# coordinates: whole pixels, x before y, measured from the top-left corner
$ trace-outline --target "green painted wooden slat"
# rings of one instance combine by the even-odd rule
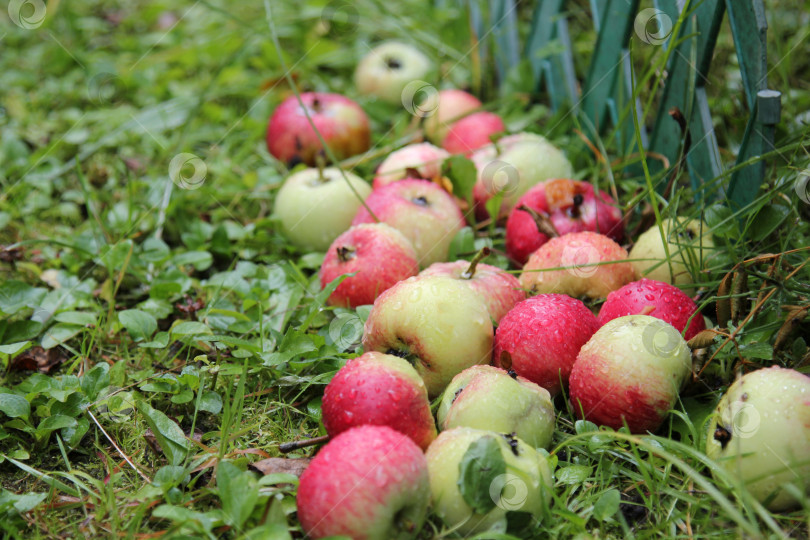
[[[766,40],[767,24],[762,0],[726,0],[726,7],[739,62],[749,110],[754,111],[758,91],[766,89],[767,81],[767,49]]]
[[[489,4],[490,32],[493,42],[493,55],[500,82],[504,81],[509,71],[519,63],[520,59],[517,22],[517,10],[514,0],[490,0]]]
[[[601,25],[591,62],[583,89],[582,110],[589,118],[596,130],[601,132],[606,126],[606,116],[608,112],[608,100],[614,93],[617,79],[620,75],[625,49],[633,24],[633,18],[638,8],[638,0],[591,0],[596,10],[594,18],[604,22],[610,20],[610,24]]]
[[[552,110],[556,111],[567,105],[572,107],[577,99],[577,85],[575,77],[571,44],[568,32],[567,20],[562,12],[563,0],[539,0],[534,11],[524,54],[529,60],[534,78],[536,88],[542,88],[544,84],[548,90]],[[562,47],[562,52],[550,52],[551,47]]]

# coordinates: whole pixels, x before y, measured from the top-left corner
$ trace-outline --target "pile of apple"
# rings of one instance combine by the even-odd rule
[[[346,309],[372,304],[361,339],[365,353],[347,362],[324,389],[322,419],[330,439],[303,474],[298,491],[298,515],[304,531],[313,538],[342,534],[357,538],[409,538],[421,530],[429,505],[449,528],[461,534],[505,530],[516,513],[536,518],[551,504],[552,472],[546,457],[555,430],[554,398],[575,415],[607,427],[645,434],[660,428],[692,371],[688,340],[706,328],[704,320],[684,286],[695,281],[688,268],[712,255],[712,237],[703,222],[672,218],[637,237],[630,254],[618,243],[626,240],[622,213],[611,196],[571,177],[575,172],[563,153],[544,138],[528,132],[504,135],[505,123],[466,91],[440,90],[422,128],[429,142],[413,143],[389,154],[380,164],[371,182],[336,167],[305,168],[288,176],[276,198],[275,216],[288,240],[304,250],[326,251],[319,277],[323,288],[342,277],[327,302]],[[713,417],[706,453],[749,484],[749,490],[776,510],[792,506],[798,498],[781,486],[788,481],[810,486],[810,378],[793,371],[774,368],[746,375],[732,386]],[[331,157],[341,159],[369,150],[369,122],[360,106],[344,96],[307,92],[282,103],[271,117],[266,139],[270,152],[283,162],[313,166]],[[466,210],[480,219],[505,219],[506,253],[521,276],[482,263],[486,248],[472,261],[446,262],[450,243],[467,222],[441,164],[453,154],[468,155],[478,171],[473,207]],[[361,93],[395,103],[409,82],[424,76],[430,64],[420,52],[401,44],[386,44],[372,51],[359,66],[355,80]],[[764,416],[787,418],[791,431],[780,440],[772,427],[763,430],[767,439],[735,433],[739,402]],[[488,216],[486,201],[501,196],[499,216]],[[780,401],[771,396],[777,383],[785,388]],[[602,304],[597,316],[582,300]],[[430,399],[438,400],[435,418]],[[321,138],[332,151],[324,154]]]

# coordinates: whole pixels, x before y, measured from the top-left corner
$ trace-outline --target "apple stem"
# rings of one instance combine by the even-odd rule
[[[584,197],[578,192],[573,198],[573,205],[571,209],[571,216],[575,218],[579,218],[581,214],[580,208],[584,201]]]
[[[324,156],[319,152],[315,157],[316,164],[318,171],[318,178],[319,182],[323,183],[327,181],[327,180],[324,174],[325,160]]]
[[[503,134],[503,132],[496,132],[488,137],[496,151],[496,155],[500,155],[502,150],[498,142]]]
[[[554,225],[545,214],[541,214],[524,204],[517,208],[530,214],[535,223],[539,233],[544,234],[549,237],[552,238],[560,236]]]
[[[489,247],[485,246],[478,252],[470,263],[467,269],[459,276],[463,279],[472,279],[474,275],[477,265],[486,257],[490,255],[491,251]]]
[[[347,262],[352,259],[356,257],[356,252],[354,248],[346,246],[339,246],[336,248],[337,256],[340,262]]]
[[[331,436],[327,435],[319,437],[279,444],[279,451],[285,454],[299,449],[324,443],[328,442]]]

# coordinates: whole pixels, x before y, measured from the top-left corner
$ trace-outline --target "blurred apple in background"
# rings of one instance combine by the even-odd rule
[[[368,352],[350,361],[337,372],[325,389],[322,404],[322,417],[327,433],[333,437],[352,427],[363,425],[385,425],[406,435],[425,451],[437,433],[425,385],[416,371],[405,359],[377,352]]]
[[[336,158],[340,160],[367,151],[370,146],[370,129],[368,117],[359,105],[342,95],[329,93],[308,92],[300,94],[301,104],[295,96],[289,97],[278,106],[269,120],[266,139],[269,153],[289,166],[299,163],[304,163],[310,166],[316,165],[318,156],[329,157],[324,153],[322,145],[307,117],[307,113]]]
[[[375,189],[387,184],[407,178],[412,178],[433,180],[441,176],[442,164],[449,155],[446,151],[429,143],[419,143],[408,145],[389,154],[377,169],[373,183]]]
[[[519,438],[535,448],[547,448],[551,442],[555,425],[554,411],[549,392],[529,380],[492,366],[472,366],[455,376],[444,392],[437,414],[437,419],[441,429],[446,430],[458,427],[466,427],[489,430],[504,433],[513,433]]]
[[[426,180],[414,179],[406,179],[377,188],[369,195],[365,202],[377,218],[397,229],[411,242],[416,252],[420,266],[424,267],[436,262],[446,260],[450,243],[458,231],[465,226],[464,218],[453,197],[436,184]],[[360,208],[351,224],[356,225],[375,222],[373,218],[366,208]]]
[[[400,281],[417,274],[419,269],[416,253],[411,244],[399,231],[384,223],[355,225],[339,236],[328,248],[319,274],[322,289],[342,274],[357,273],[344,279],[336,288],[327,300],[330,305],[355,308],[361,305],[372,304],[378,295]]]
[[[618,242],[624,238],[624,228],[621,212],[608,194],[602,191],[596,194],[592,185],[586,182],[567,179],[553,179],[536,185],[527,191],[517,202],[509,215],[506,226],[506,248],[508,256],[521,265],[525,264],[529,256],[548,240],[550,236],[539,230],[534,216],[529,212],[520,208],[527,207],[548,219],[557,235],[563,235],[573,232],[590,231],[599,232]]]
[[[363,200],[371,193],[371,187],[359,177],[349,172],[335,168],[313,169],[303,169],[289,176],[284,182],[276,197],[274,214],[280,222],[282,232],[288,240],[301,249],[319,251],[324,251],[343,232],[348,229]]]
[[[533,294],[562,293],[576,298],[583,297],[595,299],[604,298],[611,292],[636,279],[636,274],[632,265],[626,261],[627,252],[607,236],[588,231],[575,233],[571,233],[551,239],[534,252],[524,266],[520,279],[521,285]],[[559,270],[547,270],[559,267]]]
[[[469,157],[475,150],[492,143],[492,138],[506,131],[506,127],[502,119],[497,114],[485,111],[481,111],[469,115],[453,123],[444,138],[442,145],[445,150],[452,154],[462,154]]]
[[[343,535],[356,539],[377,540],[403,540],[415,537],[424,523],[430,498],[429,476],[425,457],[421,449],[406,436],[386,426],[367,425],[352,428],[338,435],[321,449],[302,474],[297,491],[297,516],[306,535],[314,539]]]
[[[532,133],[520,133],[504,137],[495,143],[483,147],[474,152],[471,158],[475,164],[478,171],[478,178],[473,191],[476,207],[476,218],[485,219],[490,216],[485,207],[486,202],[497,193],[502,193],[503,197],[500,211],[501,215],[507,215],[519,199],[533,186],[550,179],[571,177],[574,171],[564,153],[543,137]]]
[[[421,107],[422,111],[431,112],[424,120],[424,130],[426,138],[437,145],[442,145],[445,138],[453,123],[483,106],[481,101],[473,95],[458,89],[439,90],[437,95],[431,95]]]
[[[431,398],[438,396],[456,374],[473,365],[490,363],[492,353],[493,328],[487,308],[479,295],[466,285],[448,277],[436,276],[417,276],[398,283],[380,295],[375,302],[365,324],[362,342],[365,351],[377,351],[405,358],[412,364],[423,379]]]
[[[433,67],[430,59],[419,50],[412,46],[401,42],[391,41],[376,46],[359,62],[354,75],[355,84],[360,94],[372,96],[393,104],[401,103],[403,90],[410,82],[425,79]]]

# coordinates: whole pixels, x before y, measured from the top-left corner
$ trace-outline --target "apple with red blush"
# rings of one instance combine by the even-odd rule
[[[326,158],[321,141],[312,126],[313,124],[335,156],[339,160],[364,152],[370,148],[370,125],[367,115],[358,104],[342,95],[332,93],[309,92],[300,94],[300,103],[296,96],[290,96],[277,107],[269,120],[266,138],[267,146],[271,155],[289,166],[299,163],[304,163],[310,166],[316,165],[318,156]]]
[[[452,125],[463,117],[482,107],[481,101],[470,93],[457,89],[445,89],[438,91],[437,95],[430,95],[420,108],[430,113],[424,120],[424,134],[433,144],[441,145]]]
[[[486,111],[479,111],[462,118],[451,125],[443,141],[442,146],[446,151],[452,154],[462,154],[469,157],[475,150],[492,143],[493,138],[506,131],[506,127],[501,117],[494,113]]]
[[[415,143],[403,147],[389,154],[378,167],[372,184],[375,189],[387,184],[407,178],[412,178],[433,180],[441,176],[443,162],[449,156],[448,152],[429,143]]]

